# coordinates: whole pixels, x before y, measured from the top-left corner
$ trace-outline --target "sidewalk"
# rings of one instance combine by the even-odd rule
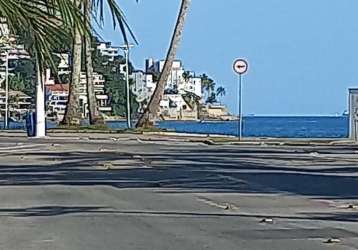
[[[114,141],[121,140],[161,141],[167,141],[203,143],[209,145],[238,145],[275,146],[298,146],[331,145],[353,145],[357,144],[347,138],[338,139],[326,138],[299,138],[301,139],[293,138],[244,138],[244,140],[240,141],[234,136],[217,135],[195,134],[170,132],[154,132],[132,133],[120,133],[113,131],[105,131],[85,130],[82,132],[71,130],[49,130],[46,139],[56,138],[57,139],[90,140],[110,140]],[[0,130],[0,138],[26,138],[27,136],[26,132],[21,130],[10,130],[8,131]]]

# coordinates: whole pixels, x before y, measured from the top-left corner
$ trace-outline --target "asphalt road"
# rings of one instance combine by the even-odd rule
[[[348,206],[358,201],[358,147],[350,145],[330,146],[218,146],[171,141],[147,141],[121,138],[109,140],[59,139],[30,140],[23,138],[2,138],[0,140],[0,250],[27,249],[40,250],[44,249],[123,250],[130,249],[157,250],[202,249],[239,250],[358,249],[358,209]],[[325,242],[330,238],[336,238],[340,241],[332,244]]]

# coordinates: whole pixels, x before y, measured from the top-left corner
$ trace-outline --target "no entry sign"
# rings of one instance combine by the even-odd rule
[[[234,63],[233,68],[236,73],[241,75],[246,73],[248,70],[248,62],[244,59],[237,59]]]

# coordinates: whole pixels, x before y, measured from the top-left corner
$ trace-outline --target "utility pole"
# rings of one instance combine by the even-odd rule
[[[129,129],[132,128],[131,121],[131,110],[130,97],[130,93],[129,74],[129,61],[130,49],[135,46],[131,44],[126,44],[119,47],[119,48],[123,50],[125,55],[126,65],[126,92],[127,116],[127,126]]]

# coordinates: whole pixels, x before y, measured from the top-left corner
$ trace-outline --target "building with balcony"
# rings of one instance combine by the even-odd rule
[[[111,42],[99,42],[97,46],[97,50],[99,50],[102,56],[107,56],[109,61],[114,61],[115,58],[119,56],[119,48],[113,47],[111,44]]]
[[[0,45],[0,60],[3,64],[0,64],[0,87],[5,88],[6,72],[7,71],[8,71],[8,75],[12,75],[13,68],[10,68],[9,65],[10,61],[13,61],[25,59],[29,59],[30,57],[27,51],[25,50],[23,45],[9,44],[0,44],[5,46],[1,47]]]
[[[31,109],[32,109],[32,97],[31,97],[20,91],[16,91],[10,90],[9,92],[8,103],[8,107],[9,117],[15,118],[20,120],[24,118],[25,114]],[[4,89],[0,88],[0,117],[4,117],[5,116],[6,100],[6,93]]]
[[[202,96],[202,81],[200,77],[196,77],[195,73],[186,71],[185,70],[181,61],[176,59],[173,63],[165,88],[163,99],[160,104],[162,117],[164,119],[193,119],[193,117],[197,117],[196,107],[191,107],[186,102],[184,96],[189,95],[187,94],[193,95],[200,99]],[[151,57],[145,61],[145,71],[134,71],[131,76],[134,83],[132,86],[132,92],[137,96],[137,100],[140,104],[141,109],[145,108],[151,97],[154,92],[157,83],[154,78],[158,78],[164,67],[165,60],[155,61]]]
[[[64,116],[68,100],[69,90],[69,84],[56,84],[51,81],[47,81],[46,87],[46,91],[48,108],[48,116],[53,118],[55,120],[62,120],[63,116]],[[112,110],[109,104],[109,98],[107,94],[105,94],[105,81],[102,75],[94,72],[93,77],[95,88],[96,99],[99,111],[103,113],[107,113],[112,111]],[[87,87],[87,83],[86,76],[85,72],[81,72],[79,91],[79,100],[83,118],[88,117],[88,110]]]
[[[59,120],[59,121],[63,119],[66,109],[68,100],[69,90],[69,84],[54,84],[50,85],[46,85],[47,107],[47,114],[48,118],[52,118],[55,120]]]
[[[136,96],[136,99],[140,106],[138,111],[142,111],[145,107],[146,105],[149,101],[156,87],[156,82],[154,82],[153,75],[140,70],[139,70],[132,72],[132,73],[130,77],[134,83],[131,85],[131,89],[132,93]]]

